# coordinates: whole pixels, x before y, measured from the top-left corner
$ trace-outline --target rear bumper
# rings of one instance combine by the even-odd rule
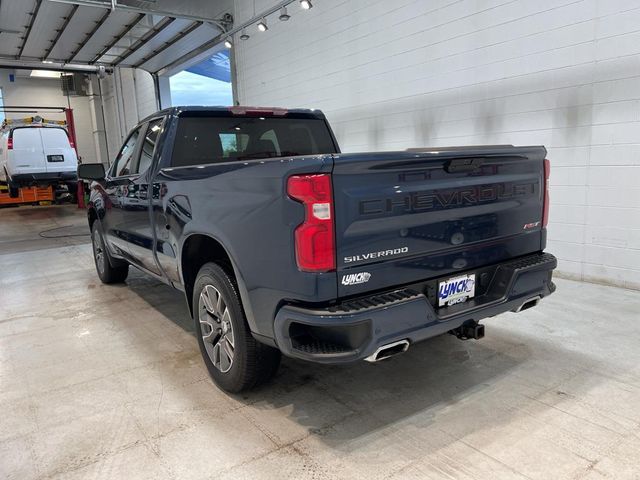
[[[77,171],[72,171],[70,172],[48,172],[24,174],[15,174],[11,176],[11,182],[17,185],[24,186],[38,184],[54,184],[62,182],[66,182],[77,181]]]
[[[530,300],[543,298],[555,291],[555,286],[552,281],[552,272],[557,266],[557,259],[549,253],[537,253],[499,264],[488,288],[484,294],[464,303],[445,308],[435,309],[428,300],[424,293],[410,289],[402,289],[353,300],[329,308],[308,308],[292,305],[284,305],[277,313],[274,326],[277,345],[285,355],[319,363],[347,363],[363,359],[371,355],[381,346],[405,339],[413,343],[448,332],[471,320],[476,321],[509,311],[518,311],[525,304],[536,304]]]

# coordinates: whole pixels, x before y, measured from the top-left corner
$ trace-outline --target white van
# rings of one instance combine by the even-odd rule
[[[12,196],[17,196],[19,187],[34,185],[54,185],[75,182],[77,178],[78,157],[71,143],[67,132],[63,127],[38,124],[36,125],[5,126],[0,143],[0,180],[5,180],[8,184]]]

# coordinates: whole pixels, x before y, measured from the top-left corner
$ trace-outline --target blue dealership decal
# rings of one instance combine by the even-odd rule
[[[439,294],[439,298],[446,299],[450,296],[456,294],[463,293],[470,293],[473,289],[475,282],[472,278],[466,278],[446,284],[444,283],[440,285]]]

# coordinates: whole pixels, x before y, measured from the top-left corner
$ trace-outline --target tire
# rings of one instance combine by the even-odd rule
[[[277,371],[281,356],[279,350],[256,341],[251,334],[234,280],[222,267],[214,263],[206,263],[199,271],[194,286],[192,302],[196,332],[201,353],[209,373],[216,385],[227,392],[236,393],[256,387],[271,379]]]
[[[69,183],[67,183],[66,186],[70,195],[70,203],[75,204],[77,203],[77,184]]]
[[[19,187],[16,185],[10,182],[9,181],[8,186],[10,198],[18,198],[19,196]]]
[[[94,221],[92,228],[91,235],[94,258],[97,273],[101,281],[106,284],[121,283],[127,278],[129,264],[122,262],[113,265],[106,249],[103,236],[97,221]]]

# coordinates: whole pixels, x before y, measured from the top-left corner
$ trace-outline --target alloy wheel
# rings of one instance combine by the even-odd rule
[[[223,373],[227,372],[231,369],[234,358],[234,338],[230,311],[222,295],[218,289],[211,285],[206,285],[201,292],[199,299],[199,308],[198,310],[201,333],[205,348],[211,361],[216,368]]]

